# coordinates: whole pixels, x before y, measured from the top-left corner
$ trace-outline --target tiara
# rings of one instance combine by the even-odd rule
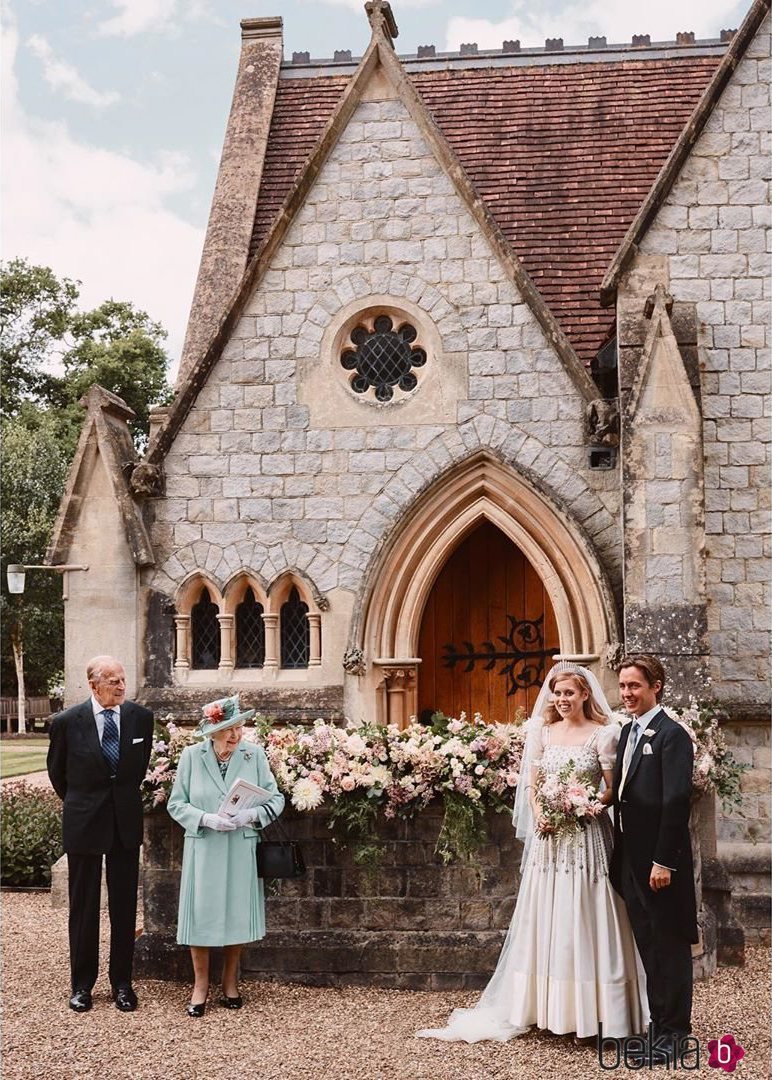
[[[556,663],[549,673],[549,678],[556,674],[565,673],[584,675],[586,670],[575,662],[561,660]]]

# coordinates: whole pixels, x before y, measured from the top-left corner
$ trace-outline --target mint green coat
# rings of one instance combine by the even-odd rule
[[[201,946],[221,946],[255,941],[265,936],[265,917],[263,883],[257,876],[256,859],[259,825],[269,824],[269,817],[264,806],[259,807],[259,824],[221,833],[199,827],[203,814],[216,812],[235,779],[244,778],[275,793],[267,804],[278,817],[284,806],[284,796],[279,792],[263,749],[254,743],[243,741],[233,751],[224,780],[221,775],[210,738],[201,743],[186,747],[182,752],[168,805],[168,812],[185,830],[178,914],[178,944]]]

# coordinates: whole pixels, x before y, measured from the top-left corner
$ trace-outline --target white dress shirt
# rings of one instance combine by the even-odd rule
[[[102,706],[92,694],[91,700],[98,736],[101,745],[103,737],[105,719],[103,714],[105,709],[109,708],[113,711],[113,716],[120,738],[120,705],[110,706]]]

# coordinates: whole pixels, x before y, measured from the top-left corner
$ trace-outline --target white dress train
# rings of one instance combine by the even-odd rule
[[[596,1036],[602,1023],[604,1035],[620,1038],[644,1031],[649,1019],[644,976],[624,903],[608,879],[613,830],[606,812],[575,835],[561,838],[533,836],[526,857],[516,906],[496,970],[475,1007],[454,1010],[445,1028],[420,1030],[417,1036],[452,1041],[506,1040],[526,1032],[533,1025],[557,1034],[575,1033],[580,1038]],[[582,746],[550,745],[550,726],[543,726],[542,769],[558,773],[571,759],[598,784],[602,768],[612,768],[620,729],[614,724],[598,728]]]

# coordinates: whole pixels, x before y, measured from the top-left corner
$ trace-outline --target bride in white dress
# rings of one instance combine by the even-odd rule
[[[570,836],[552,836],[542,831],[545,823],[535,819],[534,790],[539,772],[558,773],[569,761],[594,784],[606,783],[601,799],[610,803],[612,774],[620,730],[596,677],[586,669],[561,662],[549,673],[530,719],[513,816],[518,835],[524,842],[521,883],[510,927],[495,972],[474,1008],[454,1010],[445,1028],[421,1030],[417,1036],[454,1041],[506,1040],[526,1032],[533,1025],[557,1034],[575,1033],[579,1039],[596,1036],[602,1023],[603,1035],[619,1038],[643,1032],[649,1020],[643,975],[625,905],[608,880],[613,831],[606,811],[588,820],[586,826]]]

